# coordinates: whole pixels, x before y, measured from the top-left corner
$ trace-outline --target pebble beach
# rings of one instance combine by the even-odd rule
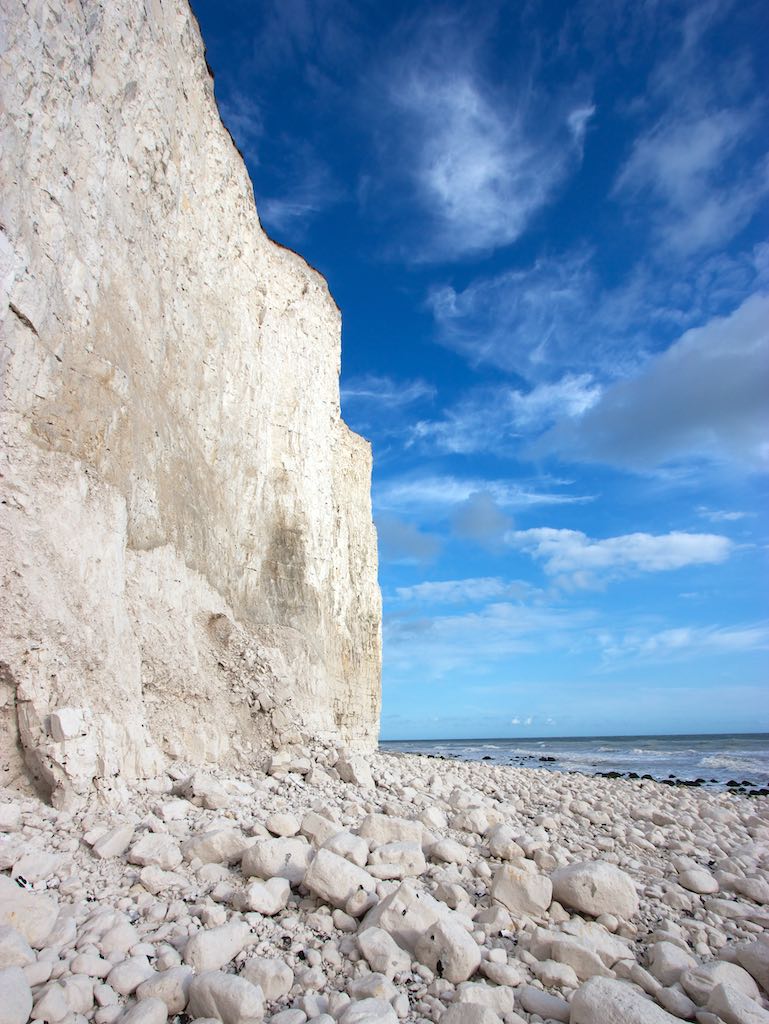
[[[164,774],[98,802],[61,810],[11,788],[0,790],[0,1024],[154,1024],[219,1021],[225,1024],[397,1024],[515,1024],[561,1021],[571,1024],[769,1024],[769,798],[528,768],[391,753],[362,756],[331,748],[280,749],[261,769],[231,775],[174,761]]]

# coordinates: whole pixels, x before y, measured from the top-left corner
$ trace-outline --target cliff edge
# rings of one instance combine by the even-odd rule
[[[27,774],[59,804],[155,772],[165,756],[226,765],[251,760],[306,737],[371,747],[378,733],[381,613],[370,499],[371,449],[339,417],[340,316],[323,278],[295,254],[271,242],[260,227],[246,168],[218,114],[198,26],[185,0],[129,0],[50,5],[2,1],[0,73],[0,324],[2,388],[0,478],[0,783],[18,785]]]

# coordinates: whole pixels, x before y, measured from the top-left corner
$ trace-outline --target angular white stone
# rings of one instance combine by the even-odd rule
[[[290,894],[290,884],[287,879],[275,877],[264,882],[253,880],[247,885],[243,895],[243,909],[256,912],[268,916],[272,916],[278,913],[286,907]]]
[[[222,926],[199,931],[188,940],[184,948],[183,957],[184,962],[190,965],[198,973],[214,971],[228,963],[254,939],[250,926],[245,922],[234,920]]]
[[[447,918],[451,912],[447,906],[416,885],[411,879],[407,879],[392,893],[379,902],[363,919],[359,931],[363,931],[371,927],[378,927],[388,932],[399,946],[413,954],[417,942],[428,927],[438,920]]]
[[[20,830],[22,822],[22,816],[21,809],[17,804],[11,803],[2,803],[0,806],[0,833],[12,833]]]
[[[747,970],[769,996],[769,936],[764,935],[759,937],[753,942],[737,945],[735,949],[738,962],[743,968]]]
[[[376,927],[370,927],[358,933],[357,940],[361,952],[368,962],[373,971],[383,974],[392,980],[396,973],[408,971],[411,965],[411,956],[397,944],[386,930]]]
[[[244,877],[256,876],[263,879],[278,877],[286,878],[292,885],[298,885],[304,880],[312,852],[312,847],[301,837],[292,837],[258,841],[244,851],[241,862],[241,869]]]
[[[71,1010],[62,985],[58,982],[54,982],[46,986],[36,995],[34,1011],[34,1019],[49,1024],[58,1024],[70,1014]]]
[[[130,863],[145,866],[153,865],[158,867],[162,870],[172,870],[182,862],[182,854],[178,842],[174,837],[160,833],[147,833],[130,848],[127,858]]]
[[[5,876],[0,876],[0,924],[12,927],[24,937],[31,947],[39,950],[43,947],[57,920],[59,909],[56,903],[48,897],[27,891]]]
[[[417,960],[454,984],[466,981],[474,974],[480,965],[481,957],[479,948],[472,936],[454,921],[436,920],[415,943],[415,956]]]
[[[510,987],[495,985],[490,985],[483,982],[463,982],[456,988],[455,1001],[461,1004],[475,1004],[489,1007],[504,1020],[510,1020],[514,1015],[515,997],[514,990]],[[516,1016],[516,1021],[520,1019]]]
[[[160,972],[140,984],[136,990],[137,999],[141,1000],[151,998],[161,999],[164,1003],[169,1015],[177,1014],[183,1012],[188,1002],[189,989],[193,975],[193,969],[189,966],[183,965]]]
[[[624,982],[605,978],[593,978],[580,987],[574,995],[571,1002],[570,1024],[679,1024],[679,1020],[642,995],[636,988]]]
[[[229,802],[229,795],[218,779],[204,771],[197,771],[190,775],[174,787],[174,792],[199,807],[204,807],[211,811],[215,811],[227,806]]]
[[[448,838],[444,838],[433,845],[430,849],[430,859],[432,860],[463,865],[467,863],[469,856],[468,849],[455,840]]]
[[[728,984],[720,983],[711,991],[706,1008],[716,1014],[726,1024],[769,1024],[769,1012],[759,1002],[733,986]]]
[[[339,1024],[397,1024],[398,1019],[392,1006],[383,999],[370,998],[351,1003],[343,1012],[339,1018]]]
[[[213,830],[191,838],[181,844],[182,855],[186,861],[199,860],[204,864],[213,863],[237,863],[251,843],[239,828]]]
[[[294,982],[294,973],[290,966],[276,958],[265,958],[255,957],[246,961],[241,971],[241,976],[251,983],[260,987],[264,994],[265,999],[271,1002],[280,999],[289,992]]]
[[[491,1009],[480,1004],[464,1003],[457,1003],[449,1005],[440,1018],[441,1024],[502,1024],[501,1018]]]
[[[417,877],[426,871],[426,861],[420,844],[413,842],[401,842],[387,842],[371,852],[368,862],[372,874],[379,878],[394,878]]]
[[[260,987],[251,983],[244,978],[216,971],[208,971],[194,978],[190,986],[187,1013],[194,1018],[213,1018],[225,1024],[255,1024],[262,1021],[264,1016],[264,997]]]
[[[0,970],[0,1024],[26,1024],[29,1017],[32,1012],[32,991],[21,967],[7,967]]]
[[[373,813],[365,816],[359,828],[359,835],[371,841],[372,846],[377,846],[392,842],[411,842],[421,845],[424,837],[424,828],[421,822],[377,813]]]
[[[128,1010],[119,1018],[120,1024],[164,1024],[168,1016],[168,1011],[165,1003],[160,998],[147,998],[142,1000]]]
[[[86,716],[81,708],[69,708],[57,708],[49,717],[49,729],[53,740],[58,743],[73,739],[83,734],[86,727]]]
[[[106,859],[120,856],[129,847],[134,835],[134,828],[130,825],[122,825],[109,830],[101,835],[93,845],[93,852],[102,859]]]
[[[614,865],[603,861],[587,861],[572,864],[553,872],[551,876],[554,899],[565,905],[590,915],[611,914],[627,920],[638,912],[639,904],[637,892],[630,877]]]
[[[300,827],[300,823],[294,815],[287,813],[274,813],[267,818],[265,826],[269,832],[278,837],[290,837],[296,835],[299,831]]]
[[[141,983],[155,975],[155,971],[150,965],[146,956],[135,956],[121,962],[112,968],[106,980],[107,984],[116,992],[121,995],[131,995]]]
[[[35,955],[26,938],[14,928],[8,925],[1,925],[0,930],[0,969],[13,966],[23,967],[26,965],[34,963],[36,959]]]
[[[340,832],[342,827],[340,823],[314,811],[310,811],[302,818],[300,832],[316,847],[323,846],[327,841]]]
[[[304,886],[312,893],[340,908],[344,908],[348,901],[357,891],[372,892],[376,890],[376,882],[368,872],[347,860],[325,849],[321,849],[315,855],[304,877]]]
[[[335,767],[342,781],[353,784],[362,789],[375,789],[375,784],[368,761],[361,757],[352,757],[338,760]]]
[[[698,967],[697,962],[693,956],[676,944],[668,941],[661,941],[653,944],[649,951],[649,971],[665,986],[669,986],[675,983],[684,971]]]
[[[710,872],[703,868],[684,869],[678,873],[678,880],[680,885],[687,890],[698,894],[709,895],[716,893],[719,889],[719,885],[717,881]]]
[[[369,846],[365,839],[345,831],[336,833],[323,843],[323,848],[345,858],[360,867],[365,867],[369,856]]]
[[[739,965],[723,961],[712,961],[684,971],[678,979],[687,994],[698,1006],[704,1006],[712,990],[720,983],[728,984],[753,999],[760,998],[758,986],[750,974]]]
[[[524,851],[515,839],[515,834],[509,825],[500,824],[491,829],[486,839],[491,855],[500,859],[511,860],[524,857]]]
[[[549,878],[536,871],[525,870],[512,863],[500,865],[495,874],[491,886],[491,897],[500,902],[513,916],[529,916],[540,917],[547,909],[552,901],[553,887]]]
[[[544,1019],[557,1021],[568,1022],[570,1017],[570,1008],[568,1003],[563,999],[531,986],[524,986],[518,994],[518,1000],[522,1008],[530,1013],[535,1013]]]

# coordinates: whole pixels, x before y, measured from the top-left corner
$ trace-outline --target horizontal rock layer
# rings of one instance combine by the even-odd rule
[[[246,168],[218,114],[197,23],[183,0],[104,4],[86,0],[59,8],[27,3],[4,5],[0,117],[0,306],[2,349],[2,438],[0,706],[1,780],[19,780],[23,764],[58,803],[156,769],[162,754],[224,764],[254,757],[272,741],[289,744],[303,734],[371,745],[376,737],[379,706],[380,608],[370,497],[370,446],[342,423],[339,406],[340,316],[323,279],[297,255],[269,241],[259,224]]]

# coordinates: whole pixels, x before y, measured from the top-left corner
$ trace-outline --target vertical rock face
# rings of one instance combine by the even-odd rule
[[[0,287],[2,407],[0,586],[0,781],[17,778],[23,766],[60,801],[116,778],[154,772],[162,754],[222,763],[255,756],[272,740],[291,743],[297,732],[371,745],[376,737],[379,710],[380,600],[376,577],[376,544],[370,509],[370,449],[341,421],[339,403],[340,316],[323,279],[297,255],[270,242],[259,225],[247,171],[218,115],[197,24],[184,0],[86,0],[70,4],[0,0],[0,151]]]

